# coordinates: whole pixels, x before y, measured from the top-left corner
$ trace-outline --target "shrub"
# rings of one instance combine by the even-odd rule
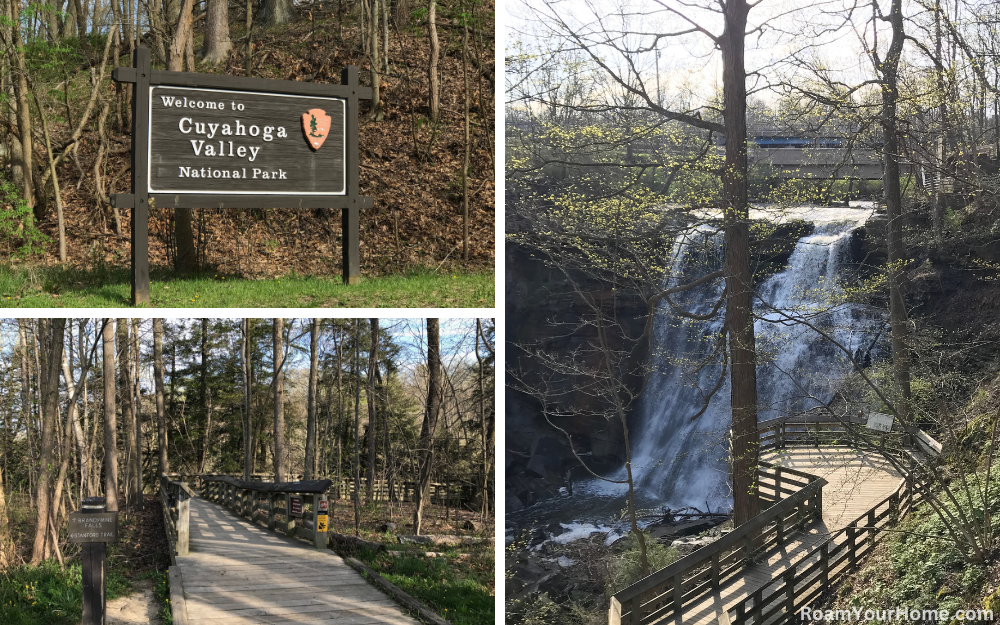
[[[625,550],[618,556],[610,562],[608,578],[606,584],[606,591],[609,596],[627,587],[642,578],[639,541],[633,533],[626,538]],[[647,558],[651,572],[655,572],[675,562],[680,556],[674,547],[667,547],[646,535]]]

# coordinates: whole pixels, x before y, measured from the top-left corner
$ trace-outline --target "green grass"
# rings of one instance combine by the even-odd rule
[[[65,570],[61,570],[55,561],[51,560],[34,567],[28,565],[10,568],[0,573],[0,623],[7,625],[59,625],[79,622],[82,617],[82,574],[79,560],[68,564]],[[107,599],[111,600],[128,594],[132,586],[122,572],[111,566],[107,574]]]
[[[490,589],[493,576],[493,566],[494,560],[492,551],[481,551],[461,559],[454,550],[449,550],[448,555],[441,557],[408,556],[394,557],[384,553],[375,555],[370,551],[359,551],[357,557],[382,576],[411,596],[420,601],[453,625],[487,625],[495,622],[495,601]]]
[[[360,285],[346,286],[337,278],[291,275],[273,279],[252,280],[232,275],[205,273],[180,278],[167,269],[153,269],[151,273],[151,306],[161,308],[268,307],[349,307],[362,308],[393,307],[424,308],[447,307],[490,308],[495,306],[494,273],[452,273],[440,275],[428,269],[411,271],[405,275],[369,278],[363,276]],[[93,270],[69,269],[53,267],[0,267],[0,305],[11,307],[31,307],[100,308],[129,306],[130,275],[128,268],[102,268]]]

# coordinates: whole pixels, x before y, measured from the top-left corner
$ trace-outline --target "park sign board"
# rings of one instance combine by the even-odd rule
[[[72,512],[69,516],[69,542],[74,543],[99,543],[116,542],[118,538],[118,515],[117,511],[95,513],[81,512]]]
[[[372,99],[372,88],[360,86],[356,66],[345,67],[338,85],[183,72],[152,70],[148,47],[137,47],[132,68],[119,67],[113,71],[112,80],[133,85],[132,112],[132,192],[111,194],[112,206],[132,209],[132,304],[149,303],[148,212],[150,205],[161,208],[227,208],[250,209],[283,208],[340,208],[342,220],[342,280],[350,285],[360,283],[359,210],[374,206],[373,198],[360,196],[358,145],[358,101]]]
[[[873,430],[885,433],[891,432],[894,419],[892,415],[889,415],[875,412],[871,412],[866,423],[866,427]]]

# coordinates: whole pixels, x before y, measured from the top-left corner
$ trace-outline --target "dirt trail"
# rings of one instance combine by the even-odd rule
[[[159,605],[154,595],[153,586],[153,581],[149,579],[143,579],[134,584],[136,592],[126,597],[122,597],[108,602],[106,610],[106,625],[161,624],[162,622],[158,614]]]

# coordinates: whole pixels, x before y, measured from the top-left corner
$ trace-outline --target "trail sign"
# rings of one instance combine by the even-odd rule
[[[291,496],[289,500],[290,502],[290,512],[291,516],[302,517],[302,505],[303,501],[301,496]]]
[[[90,513],[84,512],[72,512],[69,516],[69,541],[73,543],[97,543],[118,542],[118,514],[115,510],[111,512]]]
[[[869,429],[875,430],[880,432],[887,433],[892,430],[893,422],[893,416],[880,413],[872,412],[869,415],[866,425]]]
[[[112,206],[132,209],[132,304],[149,303],[148,212],[150,205],[165,208],[340,208],[342,219],[342,273],[345,284],[360,283],[359,210],[374,207],[373,198],[360,196],[358,148],[358,102],[372,99],[371,88],[359,86],[357,66],[349,66],[343,69],[339,85],[155,70],[151,68],[149,47],[138,47],[132,68],[118,67],[112,73],[113,81],[133,84],[132,113],[132,193],[111,194]]]

